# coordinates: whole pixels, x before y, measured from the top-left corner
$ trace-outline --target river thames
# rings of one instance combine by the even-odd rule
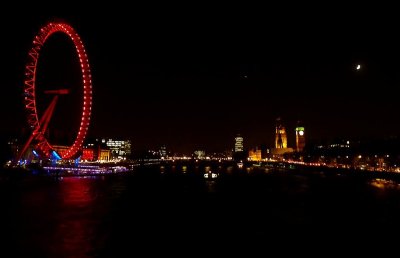
[[[336,238],[335,247],[339,248],[344,242],[370,238],[381,239],[385,233],[398,230],[400,223],[400,185],[396,180],[339,173],[326,173],[322,171],[271,170],[247,171],[240,173],[222,173],[215,180],[206,180],[202,174],[185,169],[183,173],[158,167],[153,167],[125,175],[73,177],[32,176],[12,177],[0,177],[1,228],[0,257],[130,257],[144,253],[149,256],[161,250],[165,254],[178,254],[184,247],[191,246],[193,250],[187,256],[213,248],[233,250],[239,245],[245,248],[263,247],[268,254],[279,243],[291,244],[306,241],[320,241]]]

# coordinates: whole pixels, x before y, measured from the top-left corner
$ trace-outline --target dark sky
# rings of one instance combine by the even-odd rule
[[[55,18],[64,20],[72,25],[83,39],[92,69],[94,96],[93,116],[89,134],[96,137],[133,138],[133,148],[156,148],[163,144],[176,151],[191,151],[198,148],[214,151],[232,148],[234,135],[239,132],[244,136],[246,148],[264,143],[272,146],[275,118],[281,117],[289,133],[289,145],[294,146],[294,128],[297,120],[303,121],[309,139],[320,139],[338,137],[367,137],[400,135],[398,88],[400,80],[399,20],[389,7],[341,6],[204,6],[141,6],[135,5],[131,7],[108,3],[108,5],[79,10],[71,4],[70,8],[53,7],[46,11],[39,6],[12,8],[0,18],[2,38],[1,110],[2,122],[1,131],[2,135],[19,134],[26,125],[22,101],[23,71],[32,39],[42,25]],[[55,84],[59,87],[76,83],[75,77],[79,74],[74,62],[75,55],[68,39],[56,34],[47,43],[40,61],[40,76],[42,84]],[[60,110],[54,122],[72,132],[75,114],[62,111],[69,104],[60,103]],[[359,72],[354,69],[358,63],[363,67]],[[37,86],[43,89],[50,86]]]

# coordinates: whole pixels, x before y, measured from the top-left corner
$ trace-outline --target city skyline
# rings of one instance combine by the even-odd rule
[[[397,6],[372,2],[352,3],[262,2],[258,5],[246,1],[221,3],[211,2],[86,1],[43,2],[39,0],[26,3],[15,1],[5,3],[0,20],[2,58],[0,64],[0,149],[1,257],[132,257],[160,253],[164,256],[202,252],[228,254],[243,250],[248,257],[280,253],[292,248],[297,254],[332,250],[342,253],[354,250],[390,250],[393,232],[400,224],[400,119],[398,115],[400,96],[396,91],[400,86],[400,19]]]
[[[170,19],[147,21],[141,16],[132,19],[125,15],[113,15],[106,19],[100,14],[85,15],[59,14],[48,14],[17,15],[14,23],[9,24],[2,22],[5,32],[12,36],[8,40],[1,43],[6,51],[2,67],[3,75],[1,107],[4,125],[1,129],[2,134],[17,133],[28,127],[23,112],[22,88],[24,67],[32,38],[43,24],[56,17],[72,24],[85,42],[93,75],[94,101],[92,123],[89,129],[89,136],[98,137],[131,138],[133,146],[154,148],[164,144],[182,153],[201,148],[221,151],[232,147],[234,137],[238,132],[244,137],[245,145],[251,148],[260,144],[274,145],[275,118],[282,117],[288,134],[288,145],[295,147],[295,125],[298,120],[302,120],[307,132],[307,140],[340,137],[384,137],[400,135],[400,124],[395,116],[398,101],[395,93],[400,84],[398,40],[392,30],[395,24],[390,19],[370,22],[357,16],[350,19],[345,18],[339,22],[332,16],[323,17],[309,16],[320,20],[320,24],[310,24],[304,19],[288,14],[278,21],[276,15],[265,21],[259,20],[227,24],[218,19],[205,20],[181,16]],[[55,38],[46,48],[48,59],[43,59],[43,70],[39,76],[49,77],[48,82],[72,83],[73,79],[63,78],[64,74],[74,76],[74,62],[64,63],[56,58],[69,57],[68,40]],[[185,18],[186,23],[179,22]]]

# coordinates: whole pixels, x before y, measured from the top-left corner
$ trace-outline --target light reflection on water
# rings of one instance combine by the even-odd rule
[[[92,254],[103,239],[99,231],[102,222],[98,219],[104,216],[105,211],[101,206],[101,201],[99,198],[99,183],[104,182],[104,178],[100,177],[65,177],[61,178],[56,178],[51,182],[35,182],[29,192],[23,193],[19,207],[17,207],[16,215],[22,217],[16,218],[16,232],[13,232],[18,236],[17,243],[24,248],[17,249],[18,257],[75,257],[79,258],[88,257],[93,257]]]
[[[52,244],[52,251],[56,254],[61,252],[66,255],[73,255],[77,257],[86,257],[93,248],[90,240],[94,237],[95,229],[95,223],[89,219],[92,207],[92,203],[95,201],[96,197],[91,188],[93,179],[69,177],[65,178],[60,186],[60,190],[59,192],[62,203],[62,213],[58,224],[54,234],[55,238]]]
[[[215,193],[216,191],[216,181],[214,180],[208,180],[207,182],[206,180],[207,192],[211,193]]]
[[[374,178],[376,179],[371,179],[369,183],[370,185],[380,189],[395,189],[400,190],[400,184],[397,182],[393,180],[384,179],[380,178]]]
[[[205,180],[202,176],[206,170],[219,171],[219,167],[200,167],[193,169],[199,176],[193,176],[189,166],[186,173],[177,176],[183,167],[173,167],[172,177],[168,175],[172,168],[165,167],[155,170],[167,172],[159,176],[147,177],[73,177],[38,179],[27,182],[0,182],[0,199],[8,212],[0,213],[0,220],[11,226],[2,228],[2,233],[8,237],[9,248],[15,252],[15,257],[132,257],[113,253],[119,250],[133,251],[134,239],[153,239],[159,235],[169,239],[171,232],[179,231],[186,238],[195,237],[205,229],[210,230],[209,235],[219,234],[222,238],[231,237],[239,239],[244,233],[269,235],[276,227],[280,229],[288,225],[325,226],[335,221],[347,225],[386,223],[398,224],[400,191],[400,185],[393,180],[353,178],[343,175],[339,176],[321,173],[308,174],[284,173],[262,169],[262,173],[257,174],[247,173],[244,168],[242,176],[236,175],[233,168],[226,168],[226,173],[214,180]],[[204,216],[219,218],[211,228],[202,223]],[[0,257],[9,257],[4,255],[0,249]],[[391,189],[383,191],[378,189]]]

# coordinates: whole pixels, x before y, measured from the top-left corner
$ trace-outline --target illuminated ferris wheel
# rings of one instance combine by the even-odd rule
[[[19,161],[27,150],[29,146],[33,145],[34,150],[44,158],[51,158],[55,153],[59,158],[66,159],[73,159],[77,157],[81,149],[89,127],[92,104],[92,85],[91,76],[88,59],[84,46],[81,39],[75,30],[69,25],[65,23],[56,23],[52,22],[41,28],[39,32],[35,37],[33,41],[33,46],[29,52],[27,64],[25,68],[24,93],[24,98],[25,108],[27,112],[27,121],[32,132],[28,140],[20,153],[18,159]],[[37,67],[40,53],[47,39],[56,32],[60,32],[66,34],[72,41],[75,47],[79,60],[81,72],[83,97],[80,104],[83,103],[81,113],[80,125],[77,134],[73,143],[61,154],[57,153],[49,142],[45,135],[47,129],[58,99],[60,95],[64,95],[69,93],[68,89],[47,90],[43,93],[54,95],[51,102],[43,113],[39,118],[37,107],[37,100],[36,77]]]

